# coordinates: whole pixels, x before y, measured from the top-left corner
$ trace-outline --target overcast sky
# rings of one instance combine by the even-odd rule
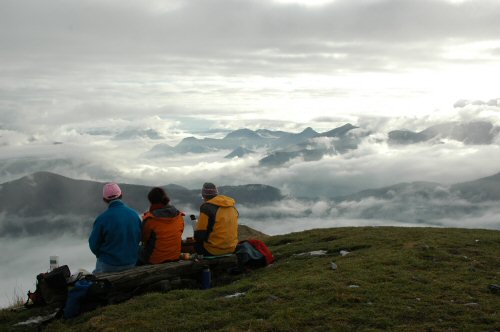
[[[176,145],[183,137],[197,133],[220,136],[226,131],[244,127],[296,131],[311,125],[315,130],[328,130],[348,122],[370,129],[422,129],[436,121],[474,119],[479,113],[498,122],[498,106],[500,71],[500,2],[495,0],[335,0],[329,1],[267,0],[194,0],[184,1],[80,0],[2,0],[0,7],[0,180],[9,180],[19,174],[48,169],[78,178],[113,179],[198,185],[207,171],[225,175],[228,183],[259,180],[282,186],[311,169],[311,165],[298,165],[266,176],[247,169],[257,160],[235,161],[229,164],[217,162],[223,154],[204,163],[187,156],[159,165],[136,158],[159,141]],[[345,182],[368,181],[358,187],[391,184],[380,180],[394,177],[390,172],[381,176],[376,170],[401,172],[408,165],[407,175],[391,180],[442,179],[449,182],[498,172],[494,158],[484,162],[499,146],[467,151],[459,155],[464,159],[477,158],[477,163],[466,174],[437,172],[435,164],[421,162],[436,155],[434,147],[414,156],[409,152],[383,153],[385,146],[363,145],[361,150],[345,159],[333,157],[312,166]],[[155,132],[134,140],[113,141],[108,138],[121,131],[133,138],[134,132],[151,129]],[[457,162],[458,156],[452,156],[442,168]],[[313,173],[304,181],[321,181]],[[403,160],[396,162],[398,156],[409,157]],[[338,176],[347,172],[352,177]],[[362,168],[353,169],[352,162]]]
[[[500,74],[500,3],[495,0],[460,1],[438,0],[366,0],[302,1],[218,0],[163,1],[101,0],[68,1],[58,0],[3,0],[0,4],[0,96],[3,127],[41,130],[58,125],[115,120],[131,121],[154,115],[174,121],[179,116],[202,117],[235,125],[267,119],[307,122],[325,114],[338,118],[361,113],[411,116],[449,110],[457,99],[489,99],[498,97],[498,78]]]

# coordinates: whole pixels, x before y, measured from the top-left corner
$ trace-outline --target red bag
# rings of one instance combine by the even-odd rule
[[[266,245],[262,241],[255,239],[246,240],[265,257],[266,263],[267,265],[272,264],[275,260],[275,259],[271,252]]]

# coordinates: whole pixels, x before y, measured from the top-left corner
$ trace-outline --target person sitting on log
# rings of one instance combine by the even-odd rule
[[[98,216],[95,221],[90,235],[88,240],[90,249],[97,258],[96,267],[93,273],[115,272],[125,270],[134,267],[138,257],[138,251],[141,235],[141,220],[137,212],[130,208],[122,202],[122,192],[117,183],[106,183],[103,188],[103,200],[108,206],[107,210]]]
[[[181,249],[182,235],[184,228],[183,214],[172,205],[170,205],[170,199],[165,191],[162,188],[156,187],[151,189],[148,195],[148,199],[150,203],[149,211],[145,212],[143,216],[142,229],[142,245],[139,254],[139,260],[138,265],[147,264],[157,264],[166,262],[179,260]]]
[[[194,233],[196,253],[208,256],[214,256],[234,253],[238,241],[238,218],[239,214],[235,206],[235,200],[229,196],[219,195],[217,187],[212,183],[205,183],[202,188],[202,195],[204,202],[200,207],[200,214],[195,229]]]

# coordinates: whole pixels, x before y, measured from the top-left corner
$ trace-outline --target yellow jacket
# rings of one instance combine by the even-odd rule
[[[200,208],[200,213],[194,236],[197,241],[203,243],[204,248],[213,255],[222,255],[234,252],[238,241],[238,212],[236,208],[234,199],[223,195],[218,195],[202,204]]]

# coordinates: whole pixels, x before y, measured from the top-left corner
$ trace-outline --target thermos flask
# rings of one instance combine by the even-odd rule
[[[211,288],[211,272],[208,266],[202,270],[202,289],[207,289]]]

